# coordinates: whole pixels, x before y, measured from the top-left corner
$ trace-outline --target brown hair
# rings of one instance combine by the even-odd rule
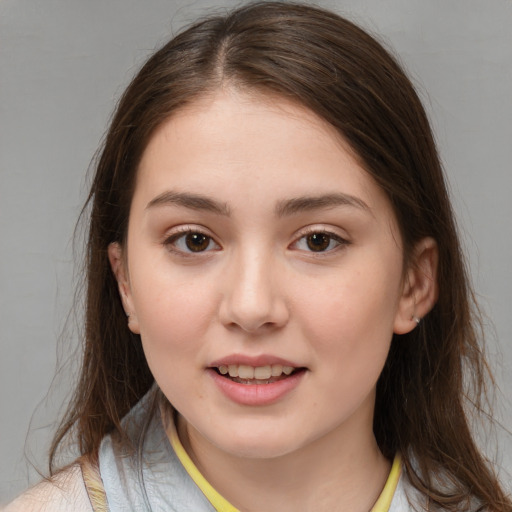
[[[489,511],[512,511],[512,505],[472,439],[467,417],[468,403],[478,413],[485,388],[486,367],[479,340],[479,324],[441,168],[430,126],[417,94],[397,62],[372,37],[347,20],[317,7],[279,2],[259,2],[242,7],[225,16],[212,17],[197,23],[178,35],[148,60],[121,98],[104,143],[88,199],[91,208],[87,260],[86,328],[82,372],[73,400],[52,445],[50,469],[63,439],[74,432],[81,453],[95,454],[104,435],[114,429],[122,434],[121,419],[149,389],[154,381],[145,360],[139,336],[130,333],[106,252],[112,241],[125,241],[130,203],[139,160],[155,128],[177,110],[226,84],[245,90],[269,91],[305,106],[335,127],[356,153],[365,169],[390,197],[403,237],[406,257],[415,243],[425,236],[433,237],[439,245],[439,300],[419,327],[408,334],[394,337],[388,358],[378,384],[374,424],[375,436],[384,455],[390,458],[401,451],[409,480],[428,498],[428,503],[446,510],[458,510],[471,500]]]

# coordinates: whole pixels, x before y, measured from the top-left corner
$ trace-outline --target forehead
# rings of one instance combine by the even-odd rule
[[[200,98],[177,112],[160,126],[151,137],[140,163],[135,194],[148,198],[169,188],[190,188],[199,193],[215,193],[228,199],[243,198],[250,201],[257,196],[273,197],[340,192],[366,197],[365,201],[375,206],[382,202],[384,194],[371,177],[362,167],[350,147],[333,127],[307,108],[279,97],[257,93],[248,94],[230,89]]]

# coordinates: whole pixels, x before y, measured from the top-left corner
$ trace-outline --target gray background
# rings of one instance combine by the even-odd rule
[[[239,2],[166,0],[0,0],[0,346],[0,503],[8,500],[38,477],[25,457],[45,470],[45,450],[60,402],[68,391],[77,363],[72,351],[77,339],[72,320],[61,334],[73,299],[73,255],[71,242],[74,225],[85,196],[85,174],[91,158],[100,141],[116,98],[147,55],[167,39],[173,30],[220,6],[234,6]],[[316,3],[336,10],[377,33],[398,52],[420,90],[434,126],[468,253],[473,277],[484,310],[488,313],[489,350],[504,397],[499,397],[497,410],[508,429],[512,427],[512,329],[510,320],[512,309],[512,198],[512,2],[508,0],[324,0]],[[499,433],[504,467],[512,469],[512,438]],[[76,363],[58,374],[49,399],[44,399],[55,374],[57,356]]]

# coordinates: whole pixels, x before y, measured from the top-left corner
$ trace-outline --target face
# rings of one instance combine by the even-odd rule
[[[226,90],[178,112],[157,130],[143,154],[131,207],[126,247],[111,247],[111,257],[132,331],[140,334],[149,366],[160,388],[181,415],[191,438],[229,454],[245,457],[273,457],[294,453],[322,439],[372,438],[372,422],[376,382],[386,360],[392,336],[412,316],[404,284],[403,253],[399,230],[387,197],[363,169],[334,130],[305,108],[274,98],[274,102]]]

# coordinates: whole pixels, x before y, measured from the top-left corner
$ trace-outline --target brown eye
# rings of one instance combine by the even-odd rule
[[[199,253],[208,252],[220,249],[219,245],[215,242],[213,238],[199,231],[191,230],[186,230],[186,231],[172,235],[164,241],[164,245],[172,252],[176,254],[186,256],[194,253],[198,254]]]
[[[318,252],[324,251],[329,248],[331,242],[331,238],[329,235],[322,233],[314,233],[307,236],[306,239],[307,246],[311,251]]]
[[[330,253],[343,246],[351,245],[350,242],[334,233],[323,231],[312,231],[300,237],[297,241],[293,243],[292,247],[301,251],[313,253]]]
[[[200,252],[205,251],[209,247],[211,240],[208,236],[201,233],[190,233],[185,236],[185,242],[186,246],[190,251],[195,252]]]

